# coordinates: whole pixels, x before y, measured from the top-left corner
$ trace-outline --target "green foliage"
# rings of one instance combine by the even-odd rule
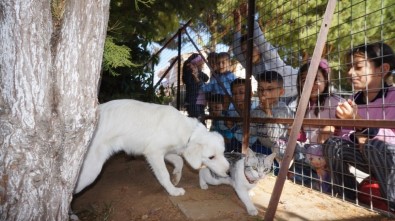
[[[134,64],[131,61],[130,48],[124,45],[120,46],[114,43],[114,39],[111,37],[107,37],[105,41],[104,51],[103,58],[103,69],[104,71],[108,71],[111,75],[119,75],[115,70],[115,68],[122,67],[134,67],[138,66]]]
[[[175,86],[173,85],[167,88],[165,88],[161,85],[159,88],[156,99],[157,103],[164,104],[168,105],[169,104],[174,100],[176,95]]]
[[[163,43],[170,37],[174,35],[182,24],[191,19],[193,20],[190,27],[197,36],[198,42],[203,48],[214,49],[217,44],[222,43],[230,46],[232,44],[234,24],[233,19],[233,10],[246,0],[212,0],[190,1],[168,0],[137,0],[133,1],[117,0],[112,0],[108,33],[111,43],[107,45],[104,59],[103,88],[110,89],[101,93],[107,99],[114,97],[137,97],[145,99],[154,99],[147,93],[153,93],[152,85],[153,74],[150,68],[158,62],[158,58],[152,59],[150,64],[143,66],[150,58],[150,43],[154,42]],[[333,82],[344,88],[347,84],[343,69],[344,65],[344,54],[351,47],[361,43],[382,40],[393,46],[395,42],[395,34],[394,17],[395,5],[393,0],[370,1],[366,0],[355,0],[351,1],[338,1],[323,55],[329,60],[334,73]],[[295,67],[300,66],[304,59],[312,56],[328,0],[300,0],[296,1],[282,0],[264,0],[256,2],[256,16],[266,37],[279,51],[280,56],[289,64]],[[203,35],[210,35],[211,40],[207,42],[201,41]],[[105,81],[117,88],[117,92],[104,85]],[[171,45],[176,48],[177,42],[173,41]],[[113,76],[115,72],[120,76]],[[244,19],[244,28],[247,23]],[[130,51],[123,47],[128,46]],[[142,64],[137,66],[132,64]]]
[[[111,34],[117,36],[117,39],[127,38],[133,35],[138,35],[142,40],[159,42],[174,34],[180,26],[180,23],[199,16],[203,13],[205,9],[213,8],[218,0],[183,1],[175,0],[148,0],[144,2],[140,1],[112,0],[111,3],[111,9],[109,27],[118,27]]]
[[[104,102],[115,99],[120,99],[124,98],[148,101],[152,101],[152,94],[153,74],[147,66],[139,65],[133,65],[129,67],[121,66],[112,69],[118,75],[114,75],[109,71],[103,71],[102,76],[99,94],[99,102]],[[144,64],[150,59],[150,53],[146,44],[142,44],[139,39],[132,36],[129,41],[120,42],[118,43],[128,47],[133,54],[132,58],[133,64]]]
[[[328,0],[300,0],[296,1],[282,0],[263,0],[261,1],[256,1],[256,15],[267,40],[280,49],[279,53],[295,66],[299,65],[299,61],[303,54],[312,55],[320,28]],[[340,53],[350,48],[351,45],[357,45],[362,43],[383,40],[391,44],[395,42],[394,36],[395,28],[393,24],[394,20],[395,2],[391,0],[370,1],[366,0],[360,0],[356,1],[337,1],[336,9],[328,36],[327,47],[325,53]],[[215,15],[217,20],[217,29],[228,30],[230,32],[221,39],[215,41],[229,45],[233,39],[228,37],[233,33],[233,17],[232,13],[235,8],[242,3],[247,2],[240,0],[222,0],[218,5]],[[217,33],[211,33],[214,39]],[[245,26],[247,21],[243,20]],[[290,53],[294,54],[290,57]]]
[[[347,84],[345,74],[343,69],[344,63],[343,59],[346,51],[352,47],[366,42],[383,41],[393,46],[395,42],[395,29],[394,20],[395,2],[392,0],[381,0],[377,1],[361,0],[355,0],[351,1],[337,1],[336,7],[323,56],[328,59],[335,74],[334,79],[343,87]],[[296,1],[282,0],[263,0],[261,1],[256,1],[256,15],[266,38],[270,42],[277,48],[281,57],[289,64],[295,67],[299,67],[304,59],[312,56],[319,32],[328,0],[300,0]],[[213,16],[217,19],[216,24],[217,28],[210,28],[211,31],[215,30],[218,33],[211,33],[213,41],[217,43],[224,43],[230,46],[233,39],[232,35],[234,26],[232,13],[235,8],[242,3],[247,2],[243,0],[222,0],[219,4]],[[226,30],[227,33],[221,33],[217,30]],[[243,20],[245,28],[247,21]],[[209,28],[211,23],[206,23]],[[245,33],[248,30],[244,28]]]
[[[195,18],[203,14],[209,8],[215,8],[217,0],[184,1],[174,0],[111,0],[109,24],[103,62],[103,71],[99,96],[99,101],[104,102],[112,99],[125,98],[133,98],[146,101],[157,101],[152,87],[153,83],[153,74],[151,68],[154,64],[158,62],[158,57],[150,60],[151,54],[150,43],[155,42],[161,43],[165,42],[167,38],[175,34],[180,27],[180,22]],[[145,65],[149,59],[151,62]]]

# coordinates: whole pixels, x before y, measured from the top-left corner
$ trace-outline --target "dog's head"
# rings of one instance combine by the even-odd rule
[[[226,177],[229,169],[229,164],[224,155],[225,146],[223,137],[217,132],[208,132],[206,128],[202,125],[199,125],[193,132],[188,143],[183,155],[185,159],[194,169],[198,169],[203,166],[207,166],[209,168],[218,175]]]

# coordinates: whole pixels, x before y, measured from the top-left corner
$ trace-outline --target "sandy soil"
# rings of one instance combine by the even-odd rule
[[[170,220],[174,221],[189,220],[259,220],[263,219],[275,181],[275,177],[271,176],[260,182],[254,190],[255,195],[253,199],[260,212],[259,217],[252,217],[247,214],[244,207],[231,187],[223,185],[210,187],[205,191],[199,188],[197,172],[188,167],[184,168],[183,176],[179,185],[187,190],[185,196],[179,197],[171,197],[157,181],[144,159],[131,157],[121,154],[117,154],[106,163],[101,174],[95,183],[81,193],[75,196],[71,207],[81,220],[112,220],[116,221],[137,220]],[[276,215],[275,220],[392,220],[367,209],[353,205],[287,181],[282,194]]]

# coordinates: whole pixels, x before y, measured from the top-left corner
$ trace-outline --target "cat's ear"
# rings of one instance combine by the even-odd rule
[[[267,157],[271,160],[273,161],[275,158],[277,154],[274,152],[268,156]]]
[[[247,157],[255,157],[256,155],[254,151],[252,149],[248,148],[247,155]]]

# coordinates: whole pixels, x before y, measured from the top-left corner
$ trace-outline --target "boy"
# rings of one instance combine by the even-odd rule
[[[291,109],[283,102],[279,100],[284,93],[283,82],[283,78],[277,71],[265,71],[257,76],[259,104],[256,108],[251,111],[251,118],[292,118],[293,116]],[[278,139],[287,139],[287,128],[284,124],[270,123],[250,123],[250,131],[251,137],[256,137],[258,143],[261,147],[261,151],[257,150],[257,152],[263,152],[267,154],[267,149],[272,147]],[[282,153],[276,153],[279,154],[276,158],[280,157]],[[272,150],[277,152],[280,150]]]
[[[204,85],[203,90],[206,94],[206,97],[210,97],[212,93],[213,94],[220,94],[224,96],[224,109],[227,109],[229,105],[229,98],[227,95],[232,96],[230,84],[236,78],[234,74],[230,70],[231,66],[230,57],[229,53],[225,52],[222,52],[217,54],[217,62],[216,71],[219,73],[213,73],[212,77],[210,79],[209,83]],[[224,90],[225,88],[226,92]]]
[[[234,104],[241,112],[240,114],[242,114],[244,110],[244,106],[245,96],[246,93],[252,93],[252,91],[246,91],[245,84],[246,80],[241,78],[237,78],[231,83],[231,87],[233,100],[235,102]],[[230,145],[232,150],[240,152],[241,151],[243,132],[243,128],[242,121],[234,122],[229,122],[229,121],[225,123],[228,128],[234,133],[234,137],[231,141]],[[230,105],[228,112],[228,116],[231,117],[240,117],[240,115],[239,114],[235,109],[233,105]],[[251,136],[249,141],[250,145],[254,144],[255,143],[257,138]],[[254,106],[254,104],[251,105]]]
[[[223,95],[219,94],[212,94],[208,100],[209,110],[211,116],[218,117],[225,116],[226,111],[224,110],[223,105]],[[221,134],[224,138],[225,144],[227,147],[230,143],[231,138],[232,140],[233,134],[229,129],[230,128],[226,127],[223,120],[217,120],[213,119],[211,124],[210,131],[216,131]]]
[[[212,74],[217,73],[217,58],[218,54],[215,52],[210,52],[207,57],[207,59],[210,70],[211,75],[214,75]]]

